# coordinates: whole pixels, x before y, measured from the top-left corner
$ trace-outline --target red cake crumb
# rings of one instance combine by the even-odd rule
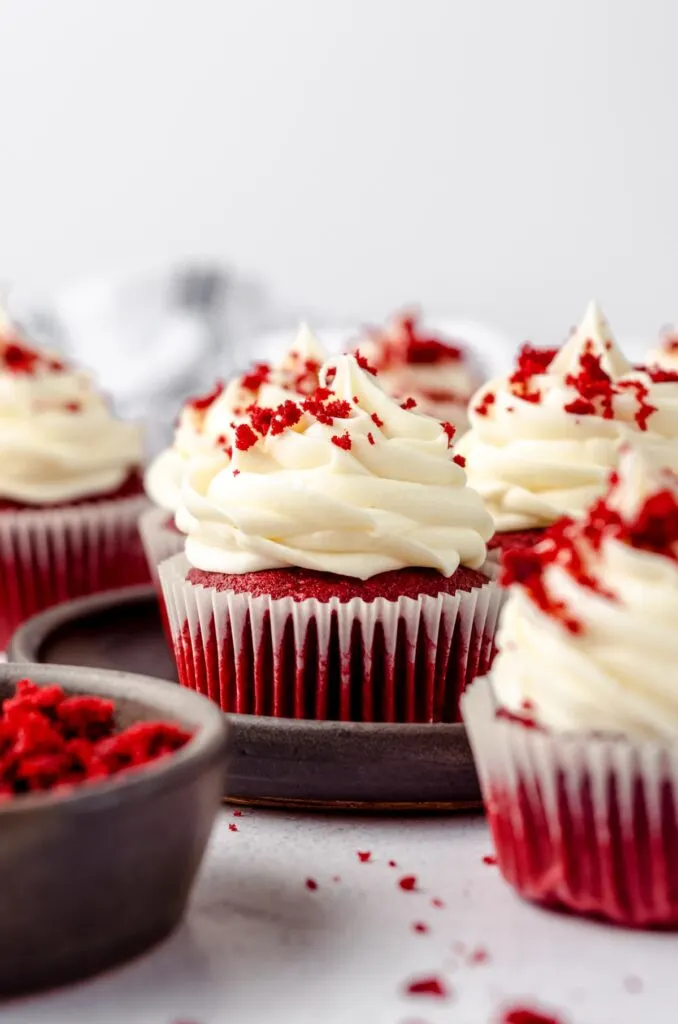
[[[257,393],[262,386],[269,381],[270,377],[271,369],[270,365],[264,362],[260,362],[255,364],[252,370],[243,375],[240,382],[243,388],[252,392]]]
[[[478,947],[469,954],[467,961],[471,966],[484,964],[488,962],[490,958],[489,953],[484,947]]]
[[[229,823],[229,831],[235,833],[239,831],[237,824],[233,823]]]
[[[233,816],[236,817],[241,817],[243,816],[243,812],[240,810],[234,810],[233,812]]]
[[[371,851],[358,851],[357,854],[358,858],[361,863],[367,863],[371,861],[372,855]]]
[[[375,359],[379,371],[391,369],[406,364],[415,365],[460,362],[464,360],[465,356],[462,348],[458,345],[425,332],[419,325],[419,316],[413,313],[406,313],[395,318],[392,326],[388,331],[374,330],[370,331],[370,335],[377,348]]]
[[[375,443],[376,443],[372,433],[368,431],[367,437],[368,441],[372,447],[373,445],[374,447]]]
[[[417,891],[417,877],[412,875],[402,877],[399,881],[398,884],[401,889],[405,891]]]
[[[489,390],[482,398],[474,408],[474,410],[478,415],[485,416],[489,415],[489,411],[496,401],[496,397],[494,393]]]
[[[366,357],[362,356],[357,349],[355,353],[355,358],[357,363],[360,368],[372,375],[376,376],[377,372],[376,368],[369,363]]]
[[[415,399],[409,396],[406,400],[400,403],[401,408],[408,411],[416,407],[417,403]]]
[[[551,1015],[544,1014],[539,1011],[523,1006],[515,1006],[504,1011],[499,1024],[565,1024],[562,1020]]]
[[[380,418],[376,412],[371,413],[371,418],[377,428],[381,428],[384,424],[384,421]]]
[[[495,533],[488,543],[488,550],[495,550],[504,551],[516,547],[530,547],[544,536],[547,528],[536,528],[520,531],[512,531],[500,533]]]
[[[335,446],[345,451],[350,451],[352,447],[352,442],[349,434],[346,432],[342,435],[332,435],[330,439]]]
[[[398,866],[397,862],[394,860],[389,860],[387,865],[391,868],[397,868]]]
[[[213,390],[204,395],[195,397],[188,400],[186,405],[198,412],[206,412],[219,397],[223,394],[224,388],[224,383],[220,380],[215,383]]]
[[[466,464],[466,458],[461,455],[457,454],[453,456],[452,462],[453,461],[462,468],[465,468]]]
[[[672,370],[664,369],[658,366],[653,366],[644,368],[654,383],[678,383],[678,372]],[[673,343],[678,346],[678,342]]]
[[[450,998],[451,992],[445,981],[438,977],[433,976],[431,977],[414,980],[408,983],[405,990],[407,995],[414,996],[429,996],[442,999]]]
[[[116,733],[114,701],[90,695],[67,695],[58,685],[40,686],[25,678],[18,683],[15,694],[3,701],[0,716],[0,801],[31,792],[70,789],[78,785],[134,769],[178,750],[190,740],[192,734],[171,723],[161,722],[138,722]]]
[[[422,568],[409,568],[395,570],[373,576],[366,580],[292,567],[239,574],[220,574],[190,568],[187,578],[191,583],[220,591],[228,591],[278,599],[284,597],[299,601],[312,597],[325,603],[335,597],[343,604],[356,597],[368,602],[381,598],[394,601],[403,596],[418,597],[422,595],[437,596],[442,593],[454,594],[461,589],[467,591],[487,584],[487,578],[479,571],[460,566],[451,577],[443,577],[437,570]]]
[[[431,906],[438,909],[445,909],[445,904],[442,899],[436,897],[431,900]]]
[[[456,427],[451,423],[447,421],[442,421],[441,426],[448,439],[448,447],[450,446],[455,436],[456,432]]]
[[[419,934],[425,934],[429,932],[429,927],[426,923],[422,922],[415,922],[412,926],[412,931]]]
[[[305,883],[306,888],[311,891],[316,891],[318,888],[318,884],[313,878],[308,878]]]
[[[497,866],[497,857],[494,855],[484,855],[482,859],[483,863],[489,866]]]
[[[235,430],[235,448],[241,451],[247,451],[257,443],[257,435],[253,429],[249,424],[239,424]]]

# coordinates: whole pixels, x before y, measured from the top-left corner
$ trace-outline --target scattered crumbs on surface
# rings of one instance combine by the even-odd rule
[[[515,1006],[504,1010],[498,1024],[565,1024],[565,1021],[561,1019],[526,1006]]]
[[[442,899],[436,897],[431,900],[431,906],[440,909],[444,909],[446,905]]]
[[[332,882],[337,883],[341,882],[341,877],[338,875],[336,875],[332,877]]]
[[[318,883],[312,878],[307,878],[305,884],[306,888],[311,891],[314,891],[318,889]]]
[[[404,876],[399,880],[398,885],[403,891],[417,891],[417,878],[413,875],[407,875],[409,876]]]
[[[233,823],[229,823],[229,831],[232,832],[238,832],[239,830],[237,824]]]
[[[406,984],[405,989],[405,994],[411,996],[428,996],[441,999],[447,999],[451,997],[451,990],[444,980],[436,976],[432,976],[419,979],[414,979]]]
[[[357,854],[358,858],[361,863],[367,863],[371,861],[372,855],[371,851],[358,851]]]
[[[469,954],[467,961],[469,965],[479,965],[487,963],[489,961],[490,957],[488,950],[483,947],[478,947]]]
[[[641,978],[635,975],[629,975],[624,978],[624,987],[627,992],[631,994],[637,994],[643,991],[644,986]]]
[[[485,855],[482,859],[483,863],[490,866],[497,866],[497,859],[495,855]]]
[[[397,868],[397,862],[394,860],[389,860],[387,865],[391,868]]]
[[[234,810],[233,812],[233,816],[236,817],[241,817],[243,816],[243,812],[240,810]]]
[[[427,934],[430,930],[429,926],[423,922],[416,922],[411,925],[413,931],[420,934]]]

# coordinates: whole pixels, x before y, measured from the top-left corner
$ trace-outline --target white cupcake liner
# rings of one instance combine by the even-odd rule
[[[490,676],[476,680],[462,698],[462,709],[477,768],[501,871],[508,882],[527,899],[636,927],[678,927],[678,748],[656,741],[635,741],[625,737],[553,733],[528,726],[515,719],[498,716]]]
[[[477,589],[432,597],[340,601],[335,597],[326,602],[257,596],[194,585],[186,579],[190,564],[182,553],[160,564],[160,575],[181,682],[218,702],[225,711],[300,718],[370,721],[457,721],[459,695],[470,680],[489,666],[502,593],[491,581]]]
[[[156,507],[152,507],[143,512],[139,520],[139,529],[151,576],[156,587],[160,591],[158,568],[161,562],[170,557],[183,551],[186,537],[180,532],[167,526],[167,522],[171,517],[171,513],[164,509]]]
[[[61,508],[27,509],[0,511],[0,650],[7,645],[12,632],[25,619],[52,605],[84,595],[148,581],[149,577],[138,529],[139,516],[148,506],[148,500],[142,495],[117,499],[104,500]]]

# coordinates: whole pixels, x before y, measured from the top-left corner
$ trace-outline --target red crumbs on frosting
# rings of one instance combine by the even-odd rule
[[[402,409],[407,411],[412,409],[416,407],[417,403],[415,399],[411,397],[409,397],[400,404]]]
[[[448,421],[442,421],[441,426],[448,439],[448,447],[450,446],[455,436],[456,432],[456,428],[453,424]]]
[[[664,369],[658,366],[645,367],[645,372],[649,375],[653,382],[658,383],[678,383],[678,371]],[[675,342],[676,347],[678,348],[678,342]]]
[[[236,425],[235,432],[235,448],[241,451],[246,451],[253,447],[257,442],[258,438],[253,428],[247,423]]]
[[[370,336],[376,348],[377,369],[381,371],[406,364],[434,364],[444,362],[461,362],[465,357],[463,350],[459,345],[446,341],[427,332],[420,326],[418,314],[408,312],[395,318],[386,330],[371,330]]]
[[[376,412],[371,413],[371,418],[377,428],[381,428],[384,424],[384,421],[380,418]]]
[[[522,586],[540,609],[558,619],[573,633],[581,632],[582,624],[565,604],[552,595],[545,580],[545,571],[549,565],[556,564],[584,587],[612,600],[616,597],[585,570],[584,563],[587,553],[599,551],[604,538],[611,538],[636,549],[643,550],[678,561],[678,499],[671,489],[661,489],[648,497],[634,518],[626,519],[609,504],[609,498],[618,483],[618,476],[615,472],[611,477],[609,494],[594,504],[583,521],[563,518],[546,532],[542,541],[534,547],[509,549],[503,553],[501,583],[506,586],[514,583]]]
[[[640,431],[646,431],[649,417],[658,410],[647,401],[649,389],[641,380],[620,380],[615,383],[602,366],[602,356],[593,353],[593,342],[588,340],[579,359],[578,371],[567,375],[564,382],[576,391],[578,397],[565,405],[565,411],[575,415],[597,415],[607,419],[614,418],[613,399],[626,391],[633,391],[637,404],[637,408],[633,416]]]
[[[256,393],[263,385],[269,381],[271,372],[271,368],[269,364],[262,362],[256,364],[253,368],[241,377],[240,383],[243,388]]]
[[[373,446],[376,444],[375,440],[372,433],[368,431],[367,438],[369,443]]]
[[[332,435],[330,439],[335,446],[345,451],[350,451],[352,447],[352,442],[349,434],[346,432],[341,435]]]
[[[452,461],[454,462],[462,468],[465,468],[466,464],[466,458],[459,454],[453,455]]]
[[[373,375],[377,374],[376,368],[370,364],[366,358],[360,354],[359,350],[356,350],[355,354],[355,358],[357,363],[360,368],[369,373]]]
[[[525,343],[519,351],[515,371],[509,378],[509,390],[518,397],[526,401],[537,403],[541,400],[541,395],[532,378],[546,373],[558,349],[540,349]]]
[[[73,401],[65,403],[64,408],[67,412],[73,413],[77,413],[81,411],[82,407],[82,403],[76,401]]]
[[[223,381],[219,380],[215,384],[214,388],[207,394],[189,399],[186,404],[191,408],[198,412],[206,412],[217,399],[223,394],[224,388]]]
[[[67,789],[92,780],[105,778],[142,765],[179,749],[192,737],[190,733],[171,723],[159,722],[138,722],[121,731],[116,731],[114,702],[92,695],[68,695],[57,685],[39,687],[27,678],[18,683],[14,696],[4,700],[0,716],[0,801],[30,792]]]
[[[475,406],[474,410],[478,415],[487,416],[492,405],[494,405],[496,401],[496,396],[493,392],[488,391]]]

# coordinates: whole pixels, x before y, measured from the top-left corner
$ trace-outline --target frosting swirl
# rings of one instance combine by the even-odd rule
[[[58,356],[29,347],[3,320],[0,335],[0,499],[27,505],[46,505],[74,501],[115,492],[142,463],[142,444],[140,430],[136,425],[115,419],[102,395],[95,390],[91,378],[84,372],[71,368]]]
[[[234,379],[225,387],[219,382],[208,395],[190,399],[182,409],[172,446],[159,454],[150,465],[145,476],[146,491],[155,504],[174,513],[181,503],[181,484],[188,460],[200,458],[221,460],[224,452],[231,453],[236,424],[247,421],[249,407],[254,404],[276,407],[290,397],[301,397],[317,387],[319,370],[326,357],[320,342],[306,325],[302,324],[290,349],[277,366],[259,362],[249,371]]]
[[[494,379],[476,393],[469,409],[472,429],[461,440],[456,449],[466,458],[469,483],[481,493],[499,532],[547,527],[562,515],[581,516],[589,504],[604,493],[609,472],[617,465],[621,446],[629,439],[656,453],[660,461],[678,470],[678,381],[652,368],[636,371],[619,350],[599,309],[591,303],[582,322],[559,352],[523,347],[514,373],[507,379]]]
[[[483,378],[467,352],[461,346],[424,332],[413,314],[396,316],[384,331],[372,331],[358,344],[358,350],[377,370],[380,384],[388,394],[400,399],[411,397],[416,401],[419,410],[438,419],[452,422],[460,434],[468,429],[467,405]]]
[[[352,356],[340,356],[323,366],[318,391],[301,403],[287,401],[276,409],[252,409],[249,422],[238,424],[232,456],[219,466],[192,462],[186,474],[177,525],[188,534],[185,551],[192,566],[203,570],[234,574],[292,566],[366,579],[379,573],[406,567],[431,567],[448,577],[461,565],[481,567],[493,526],[478,494],[466,485],[465,473],[448,446],[454,429],[397,405]]]
[[[671,675],[678,653],[678,477],[658,465],[648,454],[637,447],[623,452],[607,498],[596,503],[583,521],[563,520],[533,549],[504,554],[504,582],[512,584],[498,635],[499,652],[490,674],[499,703],[513,713],[527,716],[549,729],[568,731],[614,731],[640,737],[667,737],[673,739],[678,735],[678,694]]]

